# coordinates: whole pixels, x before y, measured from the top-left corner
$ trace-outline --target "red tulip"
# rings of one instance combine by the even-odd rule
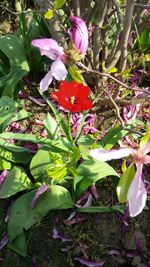
[[[59,102],[60,105],[67,110],[74,112],[78,112],[85,111],[91,108],[92,108],[92,102],[89,98],[88,100],[88,96],[90,93],[90,89],[88,86],[84,86],[82,83],[80,84],[74,81],[70,82],[65,81],[61,81],[59,87],[59,91],[54,92],[51,94],[51,98],[52,98],[58,102]]]

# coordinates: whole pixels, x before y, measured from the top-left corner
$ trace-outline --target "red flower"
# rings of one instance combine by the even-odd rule
[[[87,110],[91,108],[92,108],[92,102],[89,98],[88,100],[88,96],[90,93],[90,89],[88,86],[84,86],[82,83],[80,84],[74,81],[70,82],[65,81],[61,81],[59,87],[59,91],[55,92],[54,91],[51,95],[52,98],[58,102],[59,102],[60,105],[67,110],[74,112],[79,112]]]

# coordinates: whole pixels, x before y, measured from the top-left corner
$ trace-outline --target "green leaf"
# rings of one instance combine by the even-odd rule
[[[20,152],[16,152],[7,150],[5,147],[0,146],[0,154],[2,158],[11,162],[17,163],[21,163],[25,164],[29,162],[30,161],[32,156],[27,152],[24,151]]]
[[[16,87],[19,82],[27,73],[28,72],[20,67],[21,68],[19,68],[15,66],[12,66],[10,70],[10,73],[4,77],[5,79],[3,83],[1,85],[1,81],[0,83],[0,87],[3,87],[3,95],[4,95],[8,96],[12,98],[14,94]]]
[[[6,96],[2,96],[4,97],[0,98],[0,131],[4,131],[5,127],[9,124],[10,120],[14,117],[18,107],[18,103],[15,101],[14,101],[8,97]]]
[[[108,69],[107,72],[110,73],[115,73],[119,70],[115,67],[114,68]]]
[[[74,178],[74,188],[77,194],[78,195],[79,195],[84,191],[91,185],[97,181],[107,176],[118,176],[117,172],[109,165],[105,162],[100,161],[93,159],[89,159],[91,160],[87,160],[83,163],[77,168],[78,174],[79,175]]]
[[[29,65],[28,65],[26,57],[24,51],[24,47],[21,39],[19,38],[14,34],[10,34],[0,37],[0,48],[5,55],[9,58],[11,65],[18,66],[23,70],[25,70],[27,73],[29,70]]]
[[[14,251],[20,255],[24,257],[26,257],[27,253],[27,247],[25,238],[25,234],[23,232],[22,234],[16,237],[13,241],[8,243],[7,247],[12,250]]]
[[[0,198],[7,198],[13,195],[14,195],[18,192],[22,191],[26,189],[30,189],[32,185],[30,180],[25,172],[23,168],[14,166],[12,170],[10,171],[9,172],[2,185],[0,188]]]
[[[95,137],[93,135],[87,134],[88,135],[84,135],[80,136],[80,137],[77,142],[78,144],[79,149],[83,159],[87,160],[88,158],[89,160],[89,150],[93,148],[93,146],[96,142],[95,141]]]
[[[11,168],[11,163],[8,161],[4,159],[0,156],[0,168],[1,172],[3,170],[10,170]]]
[[[44,124],[49,136],[51,139],[55,139],[56,133],[57,135],[57,130],[59,130],[58,124],[57,123],[53,117],[48,113],[45,119],[44,120]]]
[[[60,8],[65,4],[66,0],[55,0],[54,7],[54,9],[59,9]]]
[[[34,208],[32,210],[31,205],[32,201],[37,191],[38,190],[33,190],[25,194],[17,199],[12,205],[10,209],[10,217],[8,225],[8,232],[9,240],[11,243],[14,239],[22,234],[24,230],[28,230],[30,228],[34,225],[40,222],[43,216],[45,216],[50,210],[61,209],[68,209],[73,207],[72,199],[68,190],[61,186],[55,185],[53,186],[52,186],[45,192],[41,195],[35,204]]]
[[[50,157],[51,161],[50,165],[46,170],[46,172],[49,178],[53,179],[55,181],[60,182],[64,180],[64,178],[67,174],[67,167],[63,160],[62,156],[60,154],[56,153],[54,153],[50,152]]]
[[[148,50],[149,52],[150,50],[150,28],[147,28],[147,29],[143,31],[140,37],[140,43],[142,51],[143,52]]]
[[[40,90],[39,92],[41,95],[45,100],[51,109],[56,118],[56,119],[58,123],[62,129],[66,137],[71,144],[73,144],[73,139],[70,133],[70,130],[63,119],[59,112],[52,103]]]
[[[117,126],[119,127],[112,128],[107,132],[100,142],[100,143],[103,147],[106,150],[110,150],[121,138],[125,136],[128,132],[127,130],[123,130],[122,126]]]
[[[53,18],[54,12],[52,9],[49,9],[45,12],[44,17],[45,19],[49,19]]]
[[[85,81],[81,73],[83,72],[76,66],[69,65],[69,72],[73,79],[74,80],[79,83],[85,83]]]
[[[131,164],[123,174],[120,178],[119,183],[117,187],[117,194],[119,202],[120,203],[125,203],[127,199],[127,196],[128,190],[133,179],[135,174],[134,164]]]
[[[44,148],[39,149],[37,153],[36,153],[32,159],[31,163],[30,164],[30,169],[31,173],[35,179],[37,179],[41,177],[43,178],[41,179],[47,178],[46,168],[47,170],[49,166],[50,168],[51,161],[52,163],[50,155],[50,149],[46,147],[42,147]]]
[[[140,143],[140,148],[142,148],[149,142],[150,138],[150,129],[148,130],[147,130],[146,134],[141,138]]]

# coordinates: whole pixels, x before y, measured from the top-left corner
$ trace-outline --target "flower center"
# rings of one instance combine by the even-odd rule
[[[75,104],[75,97],[73,96],[69,98],[71,99],[70,100],[71,104]]]
[[[144,163],[145,157],[144,153],[142,151],[138,150],[137,152],[132,155],[133,159],[136,163]]]

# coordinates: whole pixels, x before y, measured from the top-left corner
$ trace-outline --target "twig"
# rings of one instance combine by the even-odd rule
[[[104,93],[105,91],[105,93],[108,97],[115,108],[116,110],[117,116],[122,126],[124,127],[124,122],[122,118],[121,119],[120,111],[118,106],[114,100],[109,92],[103,88],[102,89]]]
[[[35,10],[28,9],[28,10],[23,11],[19,12],[15,12],[5,6],[3,6],[5,5],[0,3],[0,7],[5,10],[14,15],[17,16],[21,14],[27,14],[32,12],[37,13],[43,13],[43,12]]]
[[[146,90],[138,88],[134,88],[127,85],[119,80],[108,73],[103,73],[99,71],[90,69],[86,67],[83,63],[79,62],[78,65],[78,66],[83,68],[84,69],[88,72],[89,72],[102,76],[109,78],[114,81],[120,85],[121,85],[125,88],[130,90],[143,92],[144,93],[148,93],[146,94],[150,95],[150,92],[149,92]]]
[[[143,4],[135,3],[135,6],[139,8],[146,9],[150,9],[150,4]]]
[[[118,0],[112,0],[113,3],[116,9],[118,15],[119,23],[122,24],[123,22],[123,18],[120,6]]]

